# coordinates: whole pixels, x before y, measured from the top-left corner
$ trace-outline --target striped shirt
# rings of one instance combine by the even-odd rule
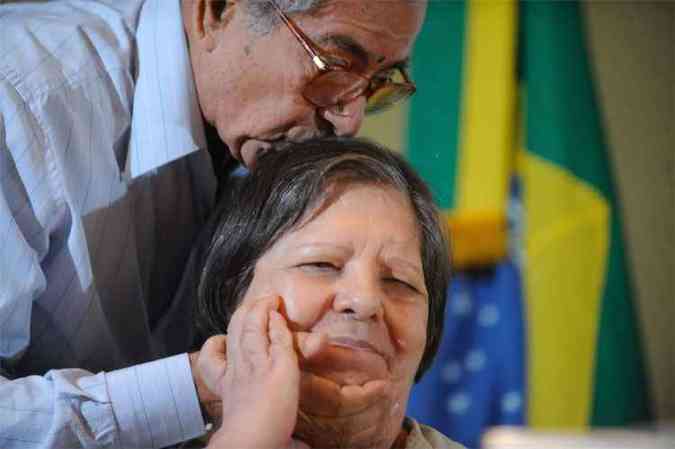
[[[184,34],[179,0],[66,0],[57,2],[2,4],[0,8],[0,448],[98,447],[155,448],[174,444],[202,434],[204,427],[187,357],[185,342],[178,329],[185,329],[185,305],[172,303],[193,239],[212,206],[216,182],[208,152]]]

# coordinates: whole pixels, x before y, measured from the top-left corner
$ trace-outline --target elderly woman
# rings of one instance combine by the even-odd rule
[[[313,448],[459,448],[437,431],[419,424],[404,415],[412,384],[429,367],[439,344],[449,271],[447,247],[437,213],[427,187],[400,157],[371,143],[353,139],[325,139],[296,144],[284,151],[262,155],[254,173],[242,179],[217,211],[202,260],[198,286],[197,325],[203,335],[227,334],[227,370],[220,376],[219,393],[223,398],[222,425],[209,442],[209,448],[279,448],[308,445]],[[224,344],[217,336],[206,344]]]

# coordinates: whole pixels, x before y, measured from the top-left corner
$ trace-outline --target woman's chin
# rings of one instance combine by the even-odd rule
[[[325,449],[338,448],[389,448],[400,433],[405,408],[411,384],[400,380],[407,377],[394,375],[388,359],[376,350],[354,346],[330,344],[312,357],[301,362],[302,371],[298,419],[295,430],[296,437],[313,447]]]
[[[294,433],[294,437],[301,440],[313,448],[332,449],[352,448],[357,449],[389,449],[400,433],[403,416],[394,416],[385,408],[380,406],[349,416],[333,417],[309,415],[300,410]]]
[[[325,449],[338,448],[389,448],[400,432],[409,389],[389,380],[378,379],[372,380],[368,376],[362,377],[347,371],[341,371],[326,378],[314,373],[303,372],[301,385],[300,404],[295,433],[296,437],[312,447]]]

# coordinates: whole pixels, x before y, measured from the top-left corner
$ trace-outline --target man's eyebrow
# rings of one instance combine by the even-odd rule
[[[362,65],[367,66],[370,60],[374,59],[377,64],[384,62],[386,58],[383,56],[378,56],[376,57],[363,48],[360,44],[348,35],[328,35],[317,40],[317,43],[322,46],[329,44],[333,45],[354,56]],[[382,70],[386,70],[390,68],[408,69],[410,62],[410,58],[407,57],[401,60],[396,61],[383,68]]]
[[[329,35],[321,38],[319,41],[320,45],[331,44],[349,53],[355,57],[359,62],[365,66],[368,65],[372,55],[366,50],[359,43],[349,36],[345,35]],[[376,58],[373,55],[373,59],[380,60],[382,57]]]

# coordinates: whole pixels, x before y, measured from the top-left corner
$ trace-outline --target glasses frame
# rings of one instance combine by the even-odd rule
[[[394,104],[413,95],[416,91],[416,87],[414,83],[410,78],[404,67],[397,67],[404,79],[403,83],[384,82],[379,86],[373,87],[375,81],[360,74],[349,70],[349,67],[336,64],[329,63],[325,51],[304,33],[298,26],[279,6],[275,0],[268,0],[275,10],[278,16],[291,32],[296,39],[309,55],[313,63],[321,73],[314,78],[315,79],[321,76],[321,74],[333,71],[341,71],[346,72],[365,81],[365,87],[358,93],[333,106],[337,113],[341,112],[341,105],[352,101],[362,95],[369,99],[378,89],[391,84],[404,86],[410,92],[405,96],[382,108],[385,109]],[[318,107],[322,107],[309,99],[304,97],[311,103]],[[368,112],[379,112],[379,110],[365,111]]]

